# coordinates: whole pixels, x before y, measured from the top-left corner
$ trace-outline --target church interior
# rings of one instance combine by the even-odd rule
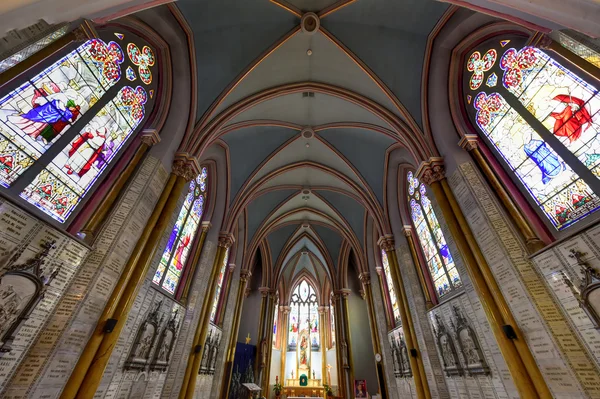
[[[4,0],[0,7],[0,399],[376,398],[381,399],[600,399],[600,98],[600,2],[591,0],[95,0]]]

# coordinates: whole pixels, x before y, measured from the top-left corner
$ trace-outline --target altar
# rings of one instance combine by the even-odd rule
[[[289,399],[296,397],[305,397],[324,398],[325,394],[324,387],[315,385],[313,386],[284,386],[283,392],[286,396]]]

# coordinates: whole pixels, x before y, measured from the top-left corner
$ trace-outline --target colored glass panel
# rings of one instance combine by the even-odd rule
[[[174,226],[169,236],[165,249],[153,278],[153,283],[160,286],[170,294],[174,294],[181,278],[187,260],[201,221],[205,204],[207,171],[206,167],[203,167],[198,177],[190,182],[189,189],[179,213]]]
[[[108,45],[99,39],[94,39],[87,42],[49,66],[37,75],[0,99],[0,185],[8,187],[70,128],[72,124],[90,109],[120,77],[120,68],[116,62],[117,73],[108,73],[106,67],[108,63],[107,58],[99,59],[99,52],[103,51],[117,58],[123,55],[119,46],[112,42]]]
[[[144,117],[145,91],[139,86],[134,96],[130,98],[130,94],[135,90],[127,86],[120,90],[115,99],[111,101],[100,110],[80,132],[36,177],[24,190],[21,194],[23,198],[60,222],[64,222],[70,215],[79,202],[119,151]]]
[[[278,307],[278,300],[277,303],[275,305],[274,315],[273,330],[272,343],[273,347],[276,347],[277,343],[277,332],[278,312],[279,314]]]
[[[335,346],[335,339],[336,335],[335,334],[335,320],[334,305],[330,303],[330,310],[329,314],[331,330],[331,343],[332,347]]]
[[[151,48],[147,46],[143,46],[141,50],[139,48],[135,43],[129,43],[127,47],[127,53],[131,61],[134,65],[138,67],[138,73],[141,79],[144,84],[149,85],[152,81],[152,75],[150,67],[154,65],[156,60],[155,56]]]
[[[462,286],[462,282],[456,269],[454,260],[451,254],[437,218],[427,195],[426,187],[415,177],[412,172],[408,172],[407,179],[410,209],[412,219],[427,266],[434,284],[437,295],[440,298],[457,288]]]
[[[218,278],[217,285],[213,302],[211,309],[210,321],[215,322],[219,301],[220,296],[224,280],[226,269],[228,263],[229,253],[229,249],[227,249]]]
[[[126,70],[126,78],[130,81],[135,81],[137,78],[135,72],[131,66],[128,66]]]
[[[600,206],[600,200],[591,189],[514,109],[510,107],[503,97],[498,93],[489,94],[478,93],[473,106],[477,109],[476,122],[491,144],[499,153],[555,227],[560,230],[582,218]]]
[[[318,304],[315,292],[313,288],[304,278],[295,288],[292,294],[290,305],[290,317],[288,327],[288,347],[295,347],[297,344],[299,333],[305,330],[309,333],[310,340],[312,348],[318,348],[320,344]]]
[[[394,321],[398,323],[400,316],[398,303],[393,284],[388,257],[383,249],[381,252],[382,263],[385,276],[386,284],[388,291],[393,313]]]

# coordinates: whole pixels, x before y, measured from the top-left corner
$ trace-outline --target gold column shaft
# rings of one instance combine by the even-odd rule
[[[274,315],[275,307],[275,296],[273,292],[269,294],[268,308],[264,338],[266,341],[267,354],[266,359],[265,369],[263,372],[263,391],[267,396],[269,391],[271,363],[272,349],[272,332]]]
[[[397,294],[397,300],[402,301],[399,305],[400,314],[402,322],[402,329],[408,343],[410,343],[412,349],[416,350],[416,356],[409,356],[418,398],[431,399],[429,388],[423,365],[421,353],[418,344],[413,324],[412,316],[408,304],[407,297],[404,286],[395,249],[393,245],[387,245],[384,249],[390,263],[390,270],[394,284],[394,288]]]
[[[139,146],[134,155],[123,171],[119,174],[109,190],[96,209],[84,226],[81,231],[85,234],[85,241],[89,244],[95,240],[98,231],[105,221],[114,204],[126,183],[134,172],[149,147],[147,144],[142,142]]]
[[[378,327],[372,289],[371,285],[370,274],[367,272],[359,276],[363,284],[363,288],[365,292],[365,300],[367,301],[367,305],[372,339],[374,352],[377,354],[382,354],[382,346],[378,334]],[[385,395],[386,399],[389,395],[387,389],[387,378],[385,374],[385,365],[381,364],[381,371],[382,373],[381,378],[384,382],[383,386],[380,386],[380,393]],[[380,369],[376,366],[376,373],[379,377]],[[380,380],[378,377],[378,384]]]
[[[534,397],[547,398],[553,398],[530,350],[507,304],[488,264],[484,257],[462,212],[445,178],[440,181],[432,183],[430,186],[436,197],[465,262],[474,286],[477,290],[491,326],[515,383],[522,396],[526,398]],[[503,324],[509,324],[515,332],[517,339],[509,340],[501,329]]]
[[[349,324],[349,316],[348,297],[348,293],[344,292],[341,297],[343,316],[344,314],[343,321],[344,327],[346,340],[347,344],[349,369],[348,370],[349,385],[351,389],[354,379],[354,367],[352,349],[352,345],[351,334]]]
[[[228,243],[224,242],[220,238],[208,283],[197,327],[195,332],[194,339],[183,380],[182,387],[179,394],[179,399],[191,399],[194,395],[197,376],[204,351],[206,338],[210,322],[210,316],[211,308],[215,295],[218,275],[227,252]]]
[[[269,302],[268,293],[268,287],[260,287],[259,290],[261,293],[261,302],[257,335],[257,345],[256,358],[254,363],[255,381],[257,385],[261,385],[261,381],[262,375],[263,370],[260,370],[263,368],[262,359],[263,355],[262,340],[264,339],[265,321],[267,317],[268,309],[268,300]],[[266,367],[266,361],[264,367]],[[264,349],[266,350],[266,346]]]
[[[344,335],[344,327],[342,319],[343,318],[342,314],[343,310],[341,296],[338,294],[334,294],[335,301],[334,314],[336,329],[336,352],[338,376],[338,388],[340,396],[347,397],[347,378],[345,370],[344,358],[342,351],[344,348],[343,344],[345,343],[347,349],[347,344]]]
[[[191,262],[189,265],[189,270],[182,293],[180,301],[187,304],[188,297],[191,286],[194,279],[195,272],[197,267],[203,250],[206,237],[211,226],[211,222],[203,222],[202,225],[201,232],[196,249]]]
[[[389,306],[389,311],[386,302],[386,299],[383,300],[387,325],[387,332],[395,328],[395,320],[391,320],[394,318],[392,305]],[[387,288],[385,285],[384,276],[384,272],[382,267],[376,267],[378,277],[378,281],[382,295],[386,295],[384,293],[388,292]],[[390,310],[392,313],[390,316]]]
[[[485,176],[487,180],[512,219],[523,237],[529,252],[534,253],[544,248],[545,246],[544,242],[539,238],[514,202],[502,183],[498,178],[481,152],[478,147],[477,136],[466,136],[458,143],[469,152]]]
[[[418,255],[416,251],[415,240],[413,235],[411,226],[405,226],[404,233],[407,239],[410,251],[414,266],[418,276],[422,291],[426,304],[427,309],[431,309],[434,305],[431,296],[428,286],[426,282]]]
[[[221,384],[221,393],[220,398],[225,399],[229,397],[229,384],[231,377],[235,355],[237,339],[241,317],[246,288],[249,279],[252,274],[246,270],[241,270],[240,281],[236,298],[236,302],[234,312],[234,317],[232,322],[231,331],[226,357],[226,361],[224,367],[224,371]]]
[[[141,254],[132,271],[131,276],[116,307],[112,318],[118,320],[114,329],[111,333],[104,335],[76,397],[80,399],[93,398],[117,341],[123,328],[126,323],[129,312],[135,300],[139,288],[142,284],[166,228],[170,221],[184,187],[187,182],[184,177],[177,176],[169,196]]]
[[[124,267],[120,277],[107,302],[98,323],[68,380],[61,395],[61,399],[67,399],[74,398],[77,394],[97,352],[105,334],[104,329],[107,320],[112,318],[129,282],[156,225],[170,196],[176,181],[177,177],[172,174],[167,182],[141,235],[127,263]]]
[[[281,339],[280,343],[281,353],[281,363],[280,382],[284,387],[286,383],[285,366],[288,345],[287,347],[287,336],[289,321],[289,314],[290,310],[289,306],[285,306],[282,313],[283,315],[283,322],[279,328],[282,328]]]
[[[323,305],[319,311],[319,319],[320,327],[319,331],[320,335],[320,341],[322,356],[322,361],[321,380],[322,384],[326,384],[331,385],[326,379],[326,346],[327,346],[326,342],[327,337],[326,336],[326,307]]]
[[[229,264],[227,268],[224,283],[224,289],[222,289],[220,294],[222,298],[221,305],[222,305],[220,309],[217,309],[217,313],[216,317],[215,324],[220,325],[222,324],[225,312],[223,307],[226,303],[230,290],[231,285],[231,281],[233,277],[233,273],[235,272],[235,264]]]

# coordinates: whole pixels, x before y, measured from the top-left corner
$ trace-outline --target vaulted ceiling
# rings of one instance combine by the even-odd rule
[[[247,254],[268,247],[272,287],[282,283],[288,288],[299,275],[309,275],[322,286],[342,287],[348,255],[353,253],[359,265],[364,265],[368,218],[374,219],[379,234],[388,233],[385,220],[385,180],[388,154],[394,148],[423,140],[421,106],[421,80],[428,36],[447,8],[445,4],[431,0],[358,0],[354,1],[310,0],[269,1],[225,0],[199,3],[194,0],[179,0],[177,4],[192,29],[195,45],[198,93],[197,108],[198,125],[189,143],[200,142],[218,122],[213,138],[227,148],[229,163],[229,205],[226,226],[232,226],[239,217],[245,218]],[[301,17],[309,10],[319,15],[320,28],[312,33],[301,29]]]

